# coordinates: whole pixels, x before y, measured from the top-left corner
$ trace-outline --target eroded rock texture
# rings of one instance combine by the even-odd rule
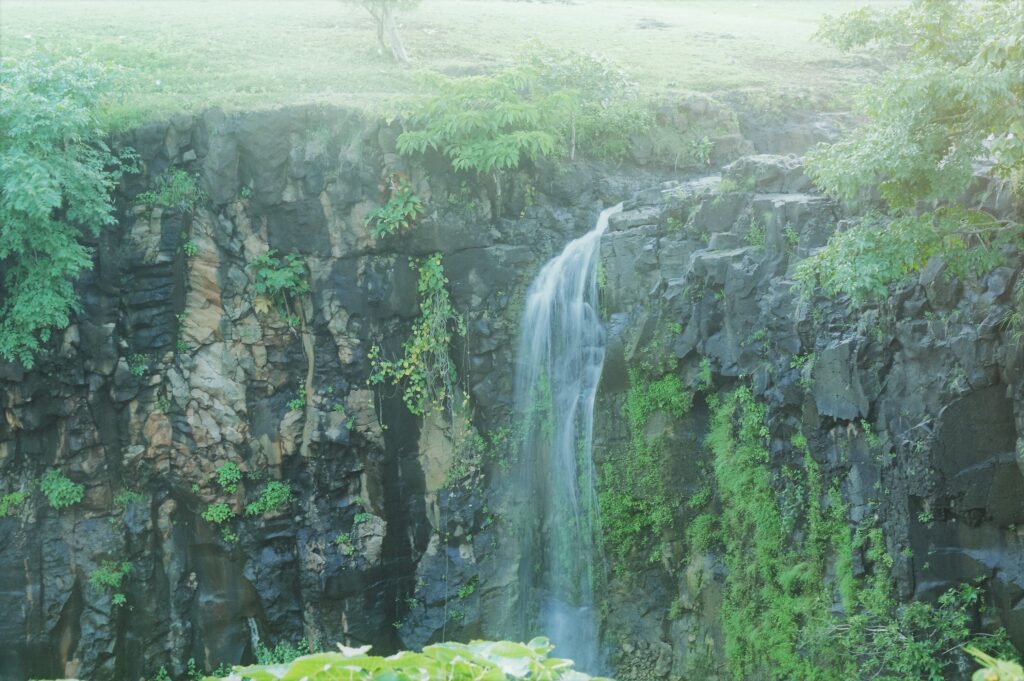
[[[1024,461],[1024,396],[1021,349],[998,324],[1021,266],[1001,268],[979,282],[950,282],[937,263],[880,309],[854,312],[824,299],[801,305],[792,289],[792,264],[826,240],[842,216],[835,205],[811,192],[797,156],[751,156],[725,169],[735,191],[722,193],[719,175],[685,181],[670,170],[536,168],[506,181],[499,205],[488,179],[453,175],[434,158],[414,166],[394,153],[395,130],[337,110],[300,109],[230,117],[214,112],[139,129],[122,141],[137,149],[146,167],[120,189],[120,223],[95,244],[97,267],[80,285],[84,309],[34,371],[0,365],[0,493],[26,489],[53,467],[85,486],[84,502],[58,513],[36,492],[0,524],[0,679],[78,675],[96,681],[140,678],[163,666],[180,675],[190,657],[201,667],[251,660],[256,642],[372,643],[379,653],[447,638],[513,635],[518,558],[502,522],[530,505],[502,473],[509,446],[489,437],[510,423],[514,344],[523,292],[543,262],[590,227],[601,206],[628,199],[603,241],[603,303],[610,344],[599,400],[597,456],[626,440],[621,400],[639,351],[668,324],[678,325],[663,353],[691,378],[706,357],[722,390],[744,379],[769,403],[772,432],[803,428],[826,475],[840,480],[854,523],[868,513],[882,513],[893,556],[909,545],[915,557],[896,559],[901,596],[932,596],[952,583],[979,576],[988,579],[998,618],[1024,647]],[[627,679],[684,677],[700,661],[721,656],[721,640],[715,618],[723,569],[715,556],[671,556],[656,564],[640,563],[627,580],[611,579],[604,604],[611,660]],[[414,260],[441,251],[455,307],[466,316],[468,335],[453,348],[479,451],[469,451],[444,419],[411,417],[397,389],[368,387],[370,346],[396,358],[418,312]],[[429,209],[414,231],[376,240],[364,225],[366,213],[384,200],[383,181],[393,171],[405,173]],[[257,299],[251,262],[268,249],[302,256],[311,290],[282,311]],[[683,423],[662,422],[677,452],[670,483],[682,501],[693,492],[708,412],[699,402]],[[208,199],[192,210],[139,208],[133,199],[173,168],[197,174]],[[88,577],[108,560],[131,562],[121,607]],[[245,514],[272,480],[290,484],[292,500],[272,513]],[[894,455],[881,461],[866,446],[864,422],[889,439]],[[220,486],[216,470],[230,461],[245,473],[234,494]],[[227,503],[236,515],[220,526],[200,517],[212,503]],[[782,150],[828,136],[830,121],[819,130],[784,137]],[[777,149],[729,133],[734,154]],[[480,454],[467,478],[452,482],[453,461]],[[755,216],[764,230],[763,245],[748,238]],[[662,111],[663,116],[698,116],[690,106]]]

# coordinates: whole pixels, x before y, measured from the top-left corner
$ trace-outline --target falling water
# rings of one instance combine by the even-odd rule
[[[521,429],[520,490],[525,494],[520,528],[521,556],[519,575],[521,629],[542,632],[558,645],[556,654],[576,660],[577,668],[593,673],[599,671],[597,619],[594,607],[594,590],[598,517],[594,467],[591,454],[594,401],[604,359],[604,334],[597,308],[597,262],[600,240],[611,215],[621,211],[622,204],[603,210],[593,230],[568,244],[563,252],[545,265],[529,289],[520,328],[516,375],[516,409]]]
[[[254,655],[260,644],[260,639],[257,621],[255,618],[251,616],[247,618],[247,622],[249,629],[252,648]]]

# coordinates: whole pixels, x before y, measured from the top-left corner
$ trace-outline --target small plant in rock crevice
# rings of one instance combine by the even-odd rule
[[[245,516],[259,516],[271,512],[279,510],[292,501],[292,491],[289,483],[277,481],[269,481],[256,501],[247,505],[245,511]]]
[[[217,468],[216,472],[218,480],[218,484],[229,494],[234,494],[237,490],[237,486],[242,478],[242,474],[238,465],[232,462],[228,462]]]
[[[405,176],[399,173],[392,173],[388,179],[387,186],[389,197],[385,204],[368,212],[366,216],[366,226],[371,229],[375,238],[381,239],[391,234],[411,228],[423,213],[424,209],[421,199],[413,192],[408,180]]]
[[[293,322],[301,312],[297,298],[310,291],[305,265],[301,256],[293,253],[280,258],[276,251],[272,249],[259,255],[250,265],[254,277],[253,289],[257,296],[254,306],[259,313],[266,314],[276,306],[291,326],[296,326]]]
[[[62,510],[80,502],[84,496],[84,486],[73,482],[57,470],[50,470],[40,482],[40,489],[46,497],[50,506],[55,510]]]
[[[195,208],[206,200],[206,195],[197,183],[196,178],[183,170],[178,169],[158,179],[154,190],[143,192],[136,197],[136,203],[147,208],[161,207],[174,209],[183,212],[193,212]]]
[[[119,606],[126,604],[126,596],[121,590],[124,579],[131,573],[134,567],[132,563],[128,561],[117,562],[107,560],[89,574],[89,582],[91,586],[111,593],[112,605]]]
[[[29,494],[27,490],[21,490],[6,494],[0,497],[0,518],[6,517],[14,514],[27,499]]]
[[[221,524],[229,520],[234,517],[234,513],[229,505],[223,502],[218,502],[208,506],[201,516],[206,522],[213,524]]]

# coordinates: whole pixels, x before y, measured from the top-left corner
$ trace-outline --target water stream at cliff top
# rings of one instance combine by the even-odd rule
[[[611,216],[623,209],[621,204],[602,211],[593,230],[569,243],[561,253],[545,265],[528,290],[520,328],[516,370],[515,403],[521,441],[518,482],[527,493],[521,512],[519,586],[520,627],[526,632],[540,632],[556,643],[555,655],[574,659],[579,670],[596,673],[602,665],[598,649],[598,627],[593,588],[598,575],[598,513],[594,466],[591,455],[595,397],[604,361],[604,332],[598,313],[597,268],[600,240]]]

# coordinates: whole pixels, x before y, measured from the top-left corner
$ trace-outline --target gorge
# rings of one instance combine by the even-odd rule
[[[827,613],[839,613],[879,575],[892,576],[892,598],[932,600],[966,582],[982,589],[969,613],[980,630],[1003,628],[1018,651],[1024,644],[1024,350],[1003,321],[1022,267],[1020,250],[979,279],[953,278],[939,257],[882,304],[850,308],[839,300],[795,291],[793,269],[850,217],[845,208],[813,190],[799,156],[815,141],[833,138],[840,115],[798,111],[773,126],[695,95],[661,112],[682,129],[700,118],[726,120],[709,167],[677,168],[638,149],[628,165],[576,164],[565,170],[543,162],[508,175],[499,196],[484,179],[449,169],[436,154],[413,160],[396,153],[397,127],[341,108],[307,107],[229,115],[213,110],[140,127],[113,141],[136,149],[143,169],[117,187],[118,223],[95,239],[96,268],[79,282],[83,309],[34,369],[0,363],[2,493],[35,490],[50,469],[83,486],[82,501],[60,510],[36,493],[0,518],[0,679],[79,677],[99,681],[149,678],[163,665],[172,676],[254,659],[260,644],[365,645],[383,653],[442,640],[532,636],[538,626],[588,673],[607,669],[620,680],[730,678],[743,674],[741,648],[774,659],[738,632],[733,609],[751,631],[801,636],[760,615],[804,595]],[[414,415],[393,385],[370,385],[372,347],[395,359],[418,321],[417,268],[439,253],[452,303],[466,323],[453,342],[459,408]],[[414,230],[376,238],[365,216],[382,202],[381,181],[397,171],[406,177],[427,208]],[[283,304],[258,293],[254,261],[296,255],[309,290],[295,288]],[[136,199],[177,169],[198,177],[204,198],[189,206],[142,206]],[[1013,212],[1008,185],[981,168],[969,198],[997,215]],[[742,561],[771,549],[782,573],[740,581]],[[722,423],[755,418],[756,447]],[[732,475],[736,452],[751,453],[741,483]]]

